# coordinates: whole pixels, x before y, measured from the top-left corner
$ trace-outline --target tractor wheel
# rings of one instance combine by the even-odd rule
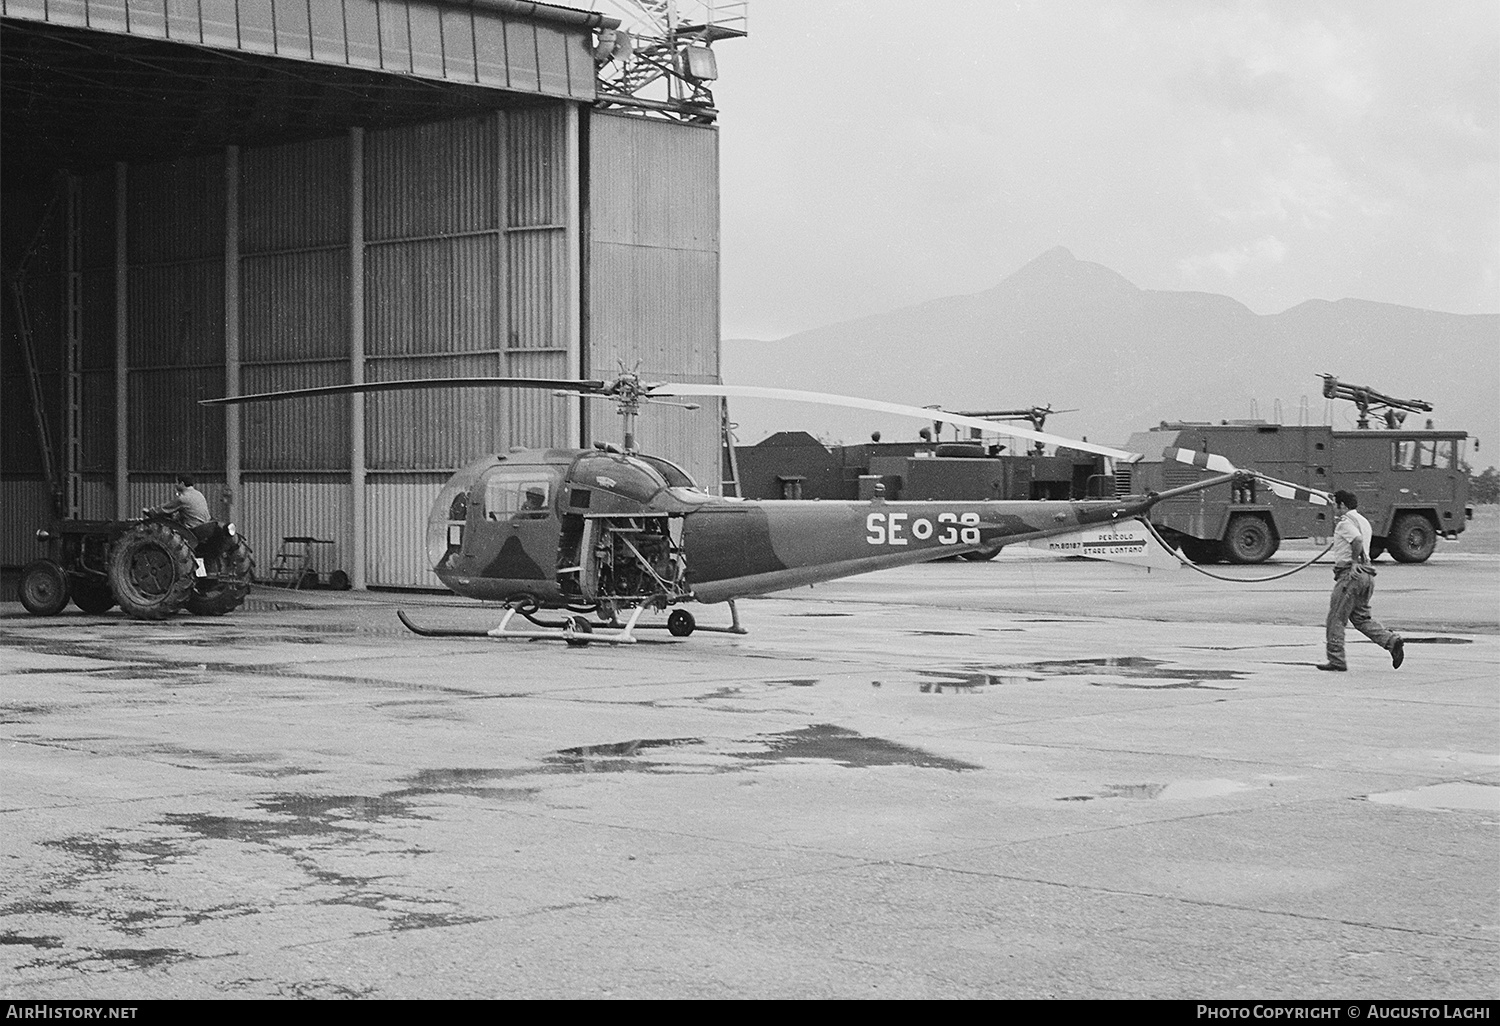
[[[136,619],[165,619],[179,611],[196,584],[195,559],[191,545],[178,531],[162,523],[148,521],[137,526],[123,535],[116,544],[110,560],[109,583],[122,609]]]
[[[105,613],[115,606],[116,601],[107,581],[93,577],[78,577],[71,582],[72,600],[81,611],[94,615]]]
[[[243,537],[235,536],[229,542],[222,556],[215,560],[207,560],[208,577],[197,582],[196,586],[186,599],[186,607],[192,614],[217,616],[227,614],[240,606],[248,594],[255,566],[252,550]]]
[[[1224,544],[1225,553],[1231,562],[1241,564],[1253,564],[1265,562],[1278,549],[1277,540],[1269,525],[1259,517],[1241,515],[1232,518]]]
[[[50,616],[59,613],[68,602],[70,594],[69,579],[58,564],[48,559],[40,559],[24,567],[18,589],[20,601],[26,610],[35,615]]]
[[[1221,561],[1224,557],[1223,545],[1219,541],[1199,539],[1188,536],[1183,536],[1177,539],[1177,543],[1185,556],[1195,564],[1213,564]]]
[[[669,616],[667,622],[669,633],[675,637],[686,637],[691,635],[696,628],[696,622],[693,614],[686,610],[679,609],[672,612]]]
[[[1420,514],[1409,513],[1399,516],[1386,540],[1390,553],[1395,560],[1404,563],[1417,563],[1425,561],[1431,556],[1436,544],[1436,533],[1430,521]]]
[[[1000,552],[1003,546],[999,545],[996,545],[961,553],[960,556],[963,560],[976,562],[993,560]]]

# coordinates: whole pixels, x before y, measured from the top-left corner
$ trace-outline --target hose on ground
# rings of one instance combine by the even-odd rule
[[[1230,577],[1209,572],[1188,559],[1162,537],[1153,524],[1146,520],[1142,521],[1154,537],[1185,566],[1203,575],[1213,579],[1233,583],[1263,583],[1287,577],[1311,566],[1329,552],[1333,546],[1332,539],[1325,548],[1303,563],[1289,570],[1275,574],[1256,578],[1248,578]]]

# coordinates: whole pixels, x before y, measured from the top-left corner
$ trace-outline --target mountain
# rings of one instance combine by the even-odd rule
[[[725,339],[721,350],[724,382],[823,391],[917,405],[939,404],[950,410],[1017,408],[1046,404],[1078,412],[1054,415],[1046,430],[1110,444],[1165,420],[1263,419],[1289,423],[1308,422],[1354,427],[1353,404],[1322,399],[1320,372],[1400,398],[1431,401],[1435,426],[1466,431],[1490,446],[1500,444],[1500,315],[1459,315],[1359,300],[1308,301],[1276,315],[1258,315],[1231,298],[1209,293],[1142,290],[1112,270],[1057,248],[1044,253],[986,292],[950,297],[768,341]],[[799,403],[730,400],[739,440],[750,444],[777,430],[805,430],[831,441],[861,442],[876,428],[888,439],[913,437],[921,423]],[[1500,460],[1471,448],[1469,459],[1478,469]]]

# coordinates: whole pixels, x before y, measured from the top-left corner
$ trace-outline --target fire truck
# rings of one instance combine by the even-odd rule
[[[1156,428],[1133,434],[1123,448],[1145,454],[1140,463],[1116,465],[1116,493],[1159,491],[1207,477],[1207,472],[1163,457],[1167,448],[1198,450],[1224,456],[1235,465],[1321,491],[1349,490],[1359,498],[1359,510],[1373,526],[1372,558],[1387,552],[1399,562],[1420,563],[1430,558],[1439,537],[1456,539],[1473,516],[1465,457],[1470,439],[1465,432],[1403,427],[1407,412],[1431,412],[1432,406],[1424,401],[1398,399],[1324,375],[1324,396],[1353,401],[1361,412],[1356,430],[1335,430],[1328,426],[1290,426],[1261,421],[1163,422]],[[1276,497],[1262,486],[1251,484],[1226,491],[1212,490],[1157,504],[1149,518],[1163,535],[1196,562],[1262,563],[1274,554],[1283,540],[1331,535],[1334,514],[1331,508]],[[1370,428],[1370,412],[1380,414],[1383,427]]]

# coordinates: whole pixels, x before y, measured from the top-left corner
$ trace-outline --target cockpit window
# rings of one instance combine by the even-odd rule
[[[676,488],[685,488],[698,490],[698,485],[685,471],[668,461],[658,457],[635,454],[632,458],[639,460],[654,469],[662,476],[669,487]]]
[[[553,475],[546,470],[535,466],[498,467],[486,477],[484,495],[484,510],[487,520],[509,519],[513,516],[546,516],[551,507],[554,483]]]

